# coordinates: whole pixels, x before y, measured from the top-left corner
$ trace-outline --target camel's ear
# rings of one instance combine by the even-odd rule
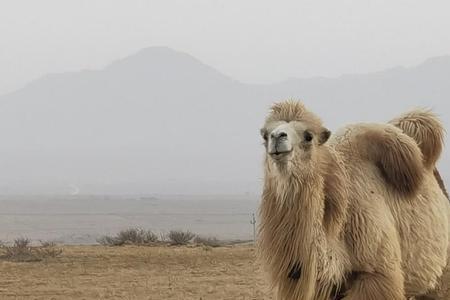
[[[331,132],[326,128],[322,128],[320,133],[319,136],[319,145],[321,145],[325,143],[329,138],[331,134]]]

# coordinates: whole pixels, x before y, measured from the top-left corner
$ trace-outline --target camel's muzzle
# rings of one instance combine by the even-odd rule
[[[270,135],[270,137],[268,145],[268,152],[270,155],[287,153],[292,151],[292,147],[288,134],[283,130],[274,130]]]

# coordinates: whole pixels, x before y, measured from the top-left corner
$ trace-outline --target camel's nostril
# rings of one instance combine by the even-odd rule
[[[287,133],[283,131],[277,131],[279,132],[275,132],[271,133],[271,138],[275,139],[286,138],[287,138]]]
[[[278,137],[280,138],[284,138],[287,137],[287,133],[283,132],[280,132]]]

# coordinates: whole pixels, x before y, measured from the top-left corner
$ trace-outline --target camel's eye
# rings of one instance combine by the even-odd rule
[[[263,129],[261,129],[261,133],[262,137],[266,142],[268,138],[268,134],[267,130]]]
[[[312,136],[311,132],[307,131],[304,131],[304,140],[307,142],[311,142],[313,138],[313,134]]]

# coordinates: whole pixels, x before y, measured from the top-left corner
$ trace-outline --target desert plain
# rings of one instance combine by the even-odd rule
[[[171,299],[213,300],[225,299],[234,300],[271,299],[267,281],[256,258],[255,248],[251,245],[236,245],[213,248],[202,246],[126,246],[114,247],[95,245],[86,245],[82,246],[63,246],[61,255],[36,262],[22,262],[0,261],[0,299],[10,300],[29,299],[37,300],[76,299],[130,299],[160,300]]]

